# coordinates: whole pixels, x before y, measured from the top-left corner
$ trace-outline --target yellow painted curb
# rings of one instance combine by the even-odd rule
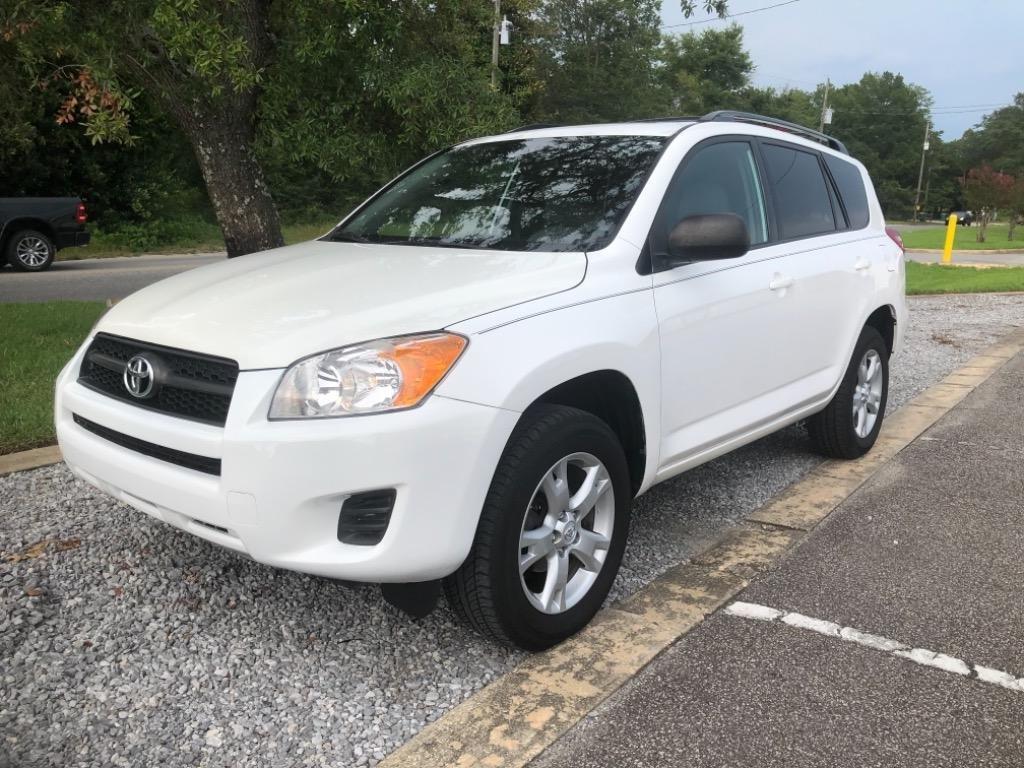
[[[659,654],[746,587],[749,579],[778,561],[871,476],[1024,348],[1024,331],[1017,331],[989,348],[887,418],[876,446],[865,458],[848,462],[827,461],[723,534],[719,540],[688,563],[674,567],[629,598],[603,610],[585,630],[561,645],[530,657],[431,724],[380,763],[381,768],[426,768],[453,767],[521,768],[628,681]]]
[[[0,455],[0,476],[19,471],[27,470],[58,463],[62,461],[62,454],[57,446],[48,446],[46,447],[29,450],[11,454]]]

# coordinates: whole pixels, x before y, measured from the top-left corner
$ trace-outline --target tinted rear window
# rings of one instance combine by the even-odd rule
[[[784,240],[833,232],[836,228],[835,220],[828,189],[816,154],[775,145],[765,144],[763,148],[769,185],[773,188],[779,237]]]
[[[664,145],[665,138],[640,136],[581,136],[573,137],[514,139],[459,146],[434,156],[373,199],[349,221],[329,235],[328,239],[351,239],[363,242],[524,251],[576,251],[601,249],[611,241]]]
[[[824,155],[825,161],[835,182],[849,218],[849,224],[852,229],[860,229],[866,227],[869,222],[868,201],[861,173],[856,166],[837,157],[829,155]]]

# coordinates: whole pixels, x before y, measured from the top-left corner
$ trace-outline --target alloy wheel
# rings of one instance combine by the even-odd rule
[[[852,406],[853,412],[854,431],[859,438],[865,438],[873,431],[880,410],[883,386],[883,368],[880,354],[874,349],[868,349],[863,356],[858,367],[857,382],[854,389]]]
[[[47,243],[39,237],[32,236],[28,236],[21,239],[16,246],[16,257],[20,263],[27,267],[32,268],[43,266],[49,257],[49,247]]]
[[[532,606],[543,613],[558,614],[569,610],[583,599],[595,582],[606,560],[611,543],[615,517],[615,497],[609,472],[599,459],[589,453],[575,453],[561,459],[550,468],[536,487],[525,514],[519,541],[519,571],[522,588]]]

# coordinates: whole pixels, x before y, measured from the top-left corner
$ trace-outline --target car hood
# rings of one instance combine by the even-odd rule
[[[459,321],[578,286],[586,271],[586,254],[492,251],[311,241],[193,269],[146,287],[115,305],[96,326],[98,331],[236,360],[242,369],[283,367],[302,357],[339,346],[379,338],[440,329]]]

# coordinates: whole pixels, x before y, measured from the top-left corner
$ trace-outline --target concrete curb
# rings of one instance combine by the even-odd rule
[[[583,632],[551,650],[532,656],[428,726],[379,764],[383,768],[432,768],[436,766],[516,768],[527,764],[682,636],[744,589],[752,577],[780,559],[877,471],[1024,348],[1024,331],[1016,331],[990,347],[893,414],[885,423],[881,437],[870,454],[853,462],[827,461],[725,533],[717,542],[688,563],[676,566],[627,599],[602,610]]]
[[[62,455],[58,446],[54,445],[10,454],[0,455],[0,476],[20,471],[27,470],[58,463],[62,461]]]

